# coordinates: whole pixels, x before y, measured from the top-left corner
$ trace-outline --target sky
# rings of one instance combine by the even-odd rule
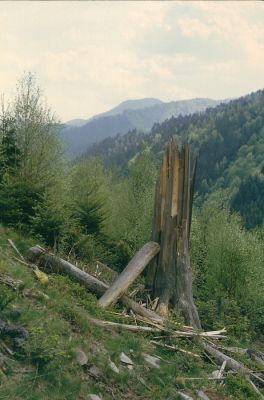
[[[0,93],[4,93],[6,98],[12,98],[17,81],[25,71],[33,71],[49,105],[62,121],[78,118],[87,118],[110,109],[125,100],[152,97],[167,101],[203,97],[218,99],[236,97],[264,88],[264,3],[259,1],[131,1],[72,1],[4,1],[0,1]]]

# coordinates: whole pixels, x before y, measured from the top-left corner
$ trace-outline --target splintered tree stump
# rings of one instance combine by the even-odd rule
[[[192,272],[190,263],[189,248],[189,240],[191,224],[193,195],[194,195],[194,184],[196,168],[196,160],[193,161],[192,173],[190,173],[190,150],[188,144],[183,145],[180,150],[176,145],[172,139],[164,155],[156,188],[155,202],[152,235],[152,240],[160,244],[161,249],[159,253],[148,268],[147,279],[147,285],[154,298],[159,297],[159,303],[158,310],[161,315],[167,315],[169,307],[183,315],[187,324],[197,328],[201,327],[198,313],[193,300],[192,285]]]

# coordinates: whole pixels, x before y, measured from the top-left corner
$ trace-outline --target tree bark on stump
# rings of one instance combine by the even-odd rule
[[[147,278],[147,285],[151,292],[154,298],[159,297],[159,306],[158,310],[161,315],[166,315],[170,306],[177,312],[180,312],[184,317],[187,324],[197,328],[201,327],[198,313],[193,300],[192,285],[192,272],[190,263],[189,248],[189,241],[192,212],[192,206],[194,190],[194,183],[196,168],[196,159],[191,174],[190,171],[190,152],[189,145],[185,144],[180,150],[176,145],[172,139],[162,161],[159,179],[157,181],[155,200],[152,240],[160,244],[161,249],[159,253],[153,261],[148,269]]]

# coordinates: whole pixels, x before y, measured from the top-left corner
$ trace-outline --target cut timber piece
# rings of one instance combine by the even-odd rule
[[[147,242],[132,259],[126,267],[121,273],[110,287],[100,299],[99,304],[103,309],[111,305],[116,303],[123,295],[148,264],[155,256],[159,252],[160,248],[159,244],[155,242]]]
[[[98,296],[102,296],[103,293],[107,290],[109,286],[98,279],[81,270],[72,264],[52,254],[47,252],[39,246],[34,246],[28,250],[27,255],[27,259],[31,262],[38,264],[38,267],[46,272],[53,272],[67,275],[74,279]],[[156,323],[163,324],[164,320],[163,318],[153,311],[145,308],[127,296],[123,296],[121,300],[124,305],[129,308],[136,314],[146,318]]]

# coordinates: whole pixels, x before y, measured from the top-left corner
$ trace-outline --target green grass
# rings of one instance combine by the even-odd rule
[[[156,399],[177,399],[176,390],[182,390],[190,394],[199,389],[209,390],[212,399],[257,399],[256,395],[244,380],[238,376],[231,376],[224,386],[205,380],[199,381],[179,382],[178,377],[207,377],[215,368],[203,358],[195,359],[182,353],[154,347],[150,342],[151,337],[137,333],[100,328],[91,323],[87,316],[91,316],[101,319],[129,323],[128,319],[97,307],[97,299],[83,287],[64,276],[51,275],[47,284],[42,284],[36,280],[31,270],[13,259],[14,252],[7,244],[7,238],[12,238],[21,252],[25,252],[33,243],[32,239],[23,237],[9,230],[0,228],[0,273],[8,275],[23,282],[19,291],[15,292],[1,284],[0,289],[0,318],[26,328],[30,334],[29,338],[15,354],[7,359],[8,368],[6,373],[0,373],[0,399],[22,400],[86,400],[89,393],[99,394],[104,400],[117,399]],[[145,364],[142,354],[143,352],[161,357],[161,369],[154,369]],[[174,344],[191,351],[201,353],[198,342],[178,339]],[[88,355],[88,367],[82,367],[77,363],[75,351],[78,347]],[[119,357],[122,351],[134,360],[134,368],[131,372],[120,362]],[[90,375],[88,369],[94,365],[100,370],[100,377],[96,379]],[[114,373],[109,366],[110,359],[121,369],[119,374]],[[11,349],[13,341],[0,337]]]

